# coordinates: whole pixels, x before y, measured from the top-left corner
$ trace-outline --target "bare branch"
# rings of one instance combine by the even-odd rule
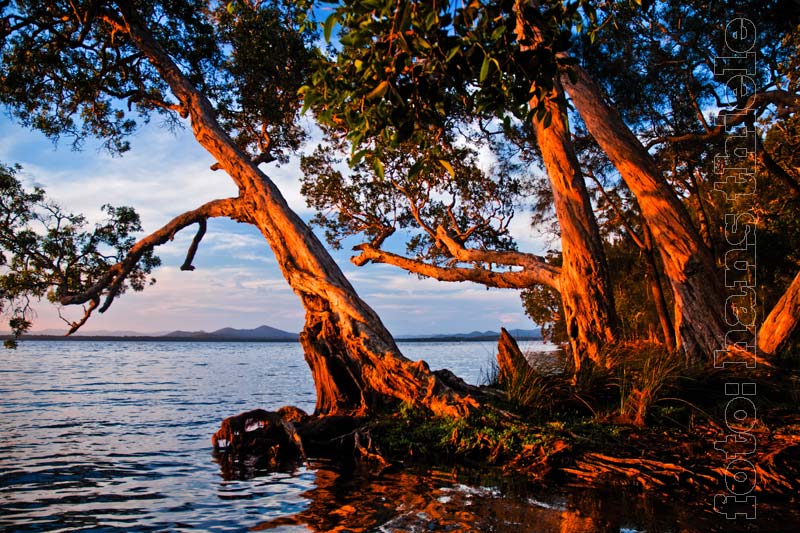
[[[182,271],[193,271],[195,268],[192,263],[199,245],[206,232],[207,226],[206,218],[198,219],[198,230],[187,252],[187,255],[184,262],[179,269]]]
[[[439,226],[436,233],[437,241],[441,243],[453,257],[460,262],[471,263],[482,263],[513,266],[518,266],[528,271],[539,272],[543,280],[536,282],[557,288],[557,279],[560,274],[560,268],[546,262],[544,258],[534,254],[512,251],[478,250],[465,248],[447,233],[443,227]]]
[[[68,336],[74,333],[87,322],[95,308],[99,306],[100,301],[99,297],[91,299],[89,306],[84,309],[84,315],[79,322],[72,322],[69,330],[66,335]]]
[[[269,163],[277,160],[277,158],[272,155],[268,152],[263,152],[258,155],[252,158],[251,161],[253,164],[257,166],[263,163]],[[223,167],[218,162],[211,165],[210,170],[215,171],[222,169]]]
[[[242,207],[240,199],[234,198],[213,200],[194,210],[182,214],[174,218],[163,227],[137,242],[129,251],[125,259],[114,265],[91,287],[84,292],[64,296],[59,302],[63,305],[81,304],[100,298],[105,290],[106,299],[99,311],[103,312],[107,310],[114,298],[121,288],[125,280],[134,268],[144,253],[172,239],[177,232],[190,225],[211,217],[225,217],[244,222],[250,221]]]
[[[764,92],[759,92],[749,97],[743,106],[720,114],[717,119],[717,125],[703,133],[689,133],[680,135],[661,137],[652,140],[645,146],[648,150],[654,146],[668,142],[673,143],[679,143],[693,141],[706,141],[717,137],[734,127],[747,122],[750,115],[759,114],[770,104],[776,105],[780,114],[784,115],[800,111],[800,95],[781,90],[773,90]]]
[[[642,241],[633,229],[629,222],[627,217],[623,211],[610,196],[605,190],[602,184],[592,170],[587,170],[583,173],[590,177],[595,183],[604,199],[610,204],[618,219],[626,230],[638,248],[644,251],[648,251],[651,249],[649,245]]]
[[[522,271],[511,271],[499,272],[480,267],[459,267],[453,266],[441,267],[388,252],[375,248],[367,243],[355,246],[354,250],[361,251],[359,255],[351,257],[351,262],[357,266],[362,266],[368,262],[390,264],[414,273],[442,281],[458,282],[469,281],[483,284],[490,287],[523,289],[539,283],[559,290],[560,268],[546,263],[535,256],[518,252],[503,252],[506,256],[506,264],[511,264],[509,260],[512,254],[519,256],[514,264],[525,265]],[[488,254],[481,262],[492,263],[490,256],[501,252],[491,252],[473,251],[477,254]]]
[[[800,182],[778,163],[772,156],[764,145],[760,135],[756,135],[756,149],[760,162],[773,174],[786,184],[794,198],[800,199]]]

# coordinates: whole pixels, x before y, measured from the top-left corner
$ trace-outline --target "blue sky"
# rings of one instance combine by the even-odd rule
[[[173,133],[154,124],[145,125],[132,137],[132,149],[121,157],[113,157],[100,150],[97,144],[88,141],[81,152],[72,151],[68,138],[56,146],[41,134],[18,127],[5,113],[0,118],[0,162],[21,164],[24,184],[44,186],[49,197],[71,211],[83,213],[92,221],[99,217],[101,204],[128,205],[139,211],[146,232],[153,231],[178,214],[215,198],[236,196],[237,190],[225,173],[211,171],[212,158],[198,145],[187,129]],[[83,330],[128,330],[151,332],[179,329],[211,330],[226,326],[249,328],[264,324],[291,331],[301,330],[304,313],[299,301],[281,275],[267,243],[254,228],[227,220],[209,220],[209,227],[196,258],[194,272],[178,271],[194,232],[191,227],[178,234],[173,242],[156,249],[164,265],[155,272],[158,282],[141,293],[126,293],[103,315],[94,316]],[[532,328],[532,322],[523,314],[517,291],[492,289],[469,283],[445,283],[427,279],[423,280],[388,265],[353,266],[348,259],[352,253],[348,249],[332,253],[363,299],[377,311],[394,335],[442,333],[507,328]],[[292,207],[307,221],[312,215],[299,191],[298,164],[294,161],[282,167],[262,166],[278,186]],[[523,251],[543,252],[551,244],[529,226],[525,213],[518,215],[512,229]],[[38,306],[34,330],[65,327],[54,308],[44,302]],[[73,319],[81,315],[80,309],[64,309],[64,314]]]

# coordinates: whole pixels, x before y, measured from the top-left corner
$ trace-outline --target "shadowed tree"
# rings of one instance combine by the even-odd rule
[[[141,231],[140,218],[130,207],[102,206],[108,219],[89,230],[84,217],[66,212],[56,204],[46,200],[42,189],[25,192],[16,177],[17,169],[0,165],[0,266],[3,270],[0,280],[0,309],[10,317],[9,325],[16,338],[30,327],[31,299],[45,298],[55,303],[88,285],[94,284],[129,255],[136,242],[133,234]],[[156,281],[148,276],[161,262],[150,249],[145,249],[117,290],[119,295],[128,290],[141,291],[148,283]],[[100,298],[92,298],[88,303],[83,318],[75,323],[65,319],[71,333],[80,328],[100,304]],[[16,340],[7,340],[6,347],[16,347]]]
[[[637,196],[641,213],[661,254],[661,263],[675,295],[675,319],[679,339],[690,352],[694,343],[708,356],[733,323],[725,322],[723,282],[716,267],[744,259],[725,239],[726,213],[765,213],[752,218],[752,228],[758,232],[759,277],[748,281],[759,286],[759,316],[770,311],[785,287],[790,286],[800,266],[793,252],[773,254],[772,238],[779,226],[782,239],[795,242],[794,218],[799,188],[788,156],[790,142],[764,143],[764,131],[776,138],[789,131],[800,102],[797,81],[797,26],[800,16],[796,3],[780,0],[765,2],[710,2],[699,0],[680,3],[654,2],[644,8],[631,8],[620,3],[606,5],[601,16],[605,21],[593,44],[586,40],[575,50],[583,65],[567,88],[590,133],[617,169],[625,185]],[[719,172],[723,163],[730,167],[757,168],[744,185]],[[792,322],[790,306],[782,305],[771,315],[786,326]],[[736,297],[733,312],[756,306],[754,291],[747,306]],[[776,321],[766,319],[759,336],[767,340]],[[753,336],[758,321],[744,314],[741,319]],[[669,188],[676,192],[671,199],[654,191]],[[793,328],[784,327],[780,336],[784,340]],[[648,197],[665,201],[645,201]]]
[[[317,413],[364,413],[376,406],[404,401],[428,408],[439,414],[463,415],[475,402],[449,389],[421,362],[415,364],[403,357],[375,312],[361,300],[317,238],[286,203],[279,190],[258,165],[287,155],[301,140],[295,125],[297,90],[305,74],[310,40],[302,2],[232,2],[224,4],[193,2],[57,2],[2,2],[2,66],[0,72],[0,99],[23,125],[36,128],[54,138],[69,137],[76,143],[89,136],[99,137],[113,153],[128,149],[127,137],[135,128],[135,118],[146,120],[157,113],[176,123],[185,118],[198,142],[217,160],[214,167],[227,173],[239,189],[239,197],[215,200],[182,215],[130,247],[126,255],[117,257],[102,276],[83,276],[73,284],[54,283],[61,304],[82,304],[104,300],[95,306],[105,312],[132,274],[146,269],[145,254],[183,228],[194,223],[201,225],[193,249],[205,231],[204,221],[210,217],[226,217],[256,226],[270,245],[283,274],[307,311],[301,342],[317,388]]]

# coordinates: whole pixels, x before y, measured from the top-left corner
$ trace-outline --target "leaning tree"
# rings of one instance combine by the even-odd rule
[[[724,93],[725,76],[714,74],[714,51],[724,57],[725,23],[744,13],[769,27],[769,39],[759,46],[772,54],[791,33],[791,28],[775,26],[775,12],[742,2],[690,2],[678,6],[665,2],[468,2],[459,7],[450,2],[345,2],[325,23],[328,31],[341,24],[339,62],[311,78],[314,86],[304,90],[307,105],[316,107],[322,121],[347,132],[347,139],[357,150],[364,144],[375,153],[385,143],[406,140],[421,128],[441,137],[453,115],[483,118],[492,115],[505,125],[515,115],[532,121],[553,188],[553,198],[562,228],[574,228],[563,242],[577,245],[574,257],[565,244],[565,272],[576,272],[560,289],[579,289],[577,302],[596,301],[601,308],[576,314],[585,321],[577,330],[605,329],[610,322],[602,311],[611,301],[602,274],[601,256],[591,251],[596,234],[579,167],[565,134],[562,96],[566,95],[593,139],[634,197],[642,234],[635,236],[651,259],[649,270],[661,270],[672,291],[657,298],[664,335],[676,335],[674,344],[694,360],[709,361],[715,352],[726,349],[731,307],[712,251],[682,197],[684,191],[670,176],[654,144],[646,146],[641,125],[650,126],[656,114],[672,116],[679,131],[665,141],[675,142],[722,135],[724,128],[704,120],[703,106],[716,105],[724,110],[719,121],[730,128],[762,115],[766,109],[792,113],[798,102],[795,92],[774,84],[784,75],[766,78],[728,98]],[[608,77],[588,62],[595,50],[605,50],[607,56],[628,58],[609,63],[610,75],[624,82],[646,71],[652,85],[644,100],[633,90],[642,84],[619,85],[613,102],[606,95]],[[625,103],[632,101],[651,112],[632,122]],[[666,324],[665,302],[672,301],[674,328]],[[569,297],[561,290],[565,310],[570,313]],[[766,63],[761,71],[774,71],[775,64]],[[676,90],[689,90],[689,94],[676,98]],[[634,76],[618,76],[613,67]],[[794,307],[782,306],[784,317]],[[621,38],[609,38],[618,28]],[[781,1],[769,3],[777,9]]]
[[[304,79],[313,34],[304,15],[305,3],[286,2],[118,1],[30,1],[2,2],[2,56],[0,70],[0,100],[22,125],[38,129],[53,138],[70,137],[77,143],[90,136],[99,137],[110,152],[124,152],[138,120],[158,114],[174,122],[188,123],[198,143],[216,160],[213,168],[226,172],[239,189],[238,197],[213,200],[174,219],[137,243],[125,241],[120,254],[108,259],[103,273],[79,260],[65,260],[44,267],[51,292],[61,304],[85,304],[87,317],[96,309],[103,313],[127,285],[136,288],[137,277],[148,272],[151,250],[187,226],[199,224],[190,257],[205,231],[205,221],[211,217],[226,217],[256,226],[269,244],[285,278],[306,308],[306,322],[300,338],[317,388],[317,414],[363,413],[381,404],[404,401],[427,408],[438,414],[464,415],[475,401],[455,392],[437,378],[423,362],[415,363],[405,359],[375,312],[361,300],[319,240],[286,203],[279,190],[259,165],[285,156],[300,142],[300,131],[295,127],[297,91]],[[27,259],[8,261],[22,277],[34,274]],[[135,229],[129,217],[121,217],[128,230]],[[129,235],[123,228],[115,231],[124,239]],[[46,246],[31,246],[47,253]]]
[[[661,263],[674,291],[677,328],[683,338],[692,330],[723,337],[726,330],[745,324],[753,335],[758,327],[759,349],[770,354],[787,341],[797,326],[800,263],[796,253],[796,217],[800,186],[791,147],[800,107],[797,61],[799,11],[796,4],[786,0],[713,2],[694,0],[680,3],[654,2],[645,8],[633,8],[622,3],[607,4],[600,15],[605,22],[592,43],[586,38],[576,50],[582,64],[573,83],[564,81],[595,142],[608,157],[596,160],[600,167],[612,162],[623,182],[618,184],[633,191],[639,199],[637,208],[661,250]],[[755,287],[755,291],[729,289],[729,301],[741,320],[726,317],[718,300],[711,299],[712,282],[719,285],[724,276],[702,273],[753,260],[725,230],[729,214],[740,215],[757,232],[759,276],[749,276],[746,285]],[[666,212],[666,203],[647,202],[646,182],[672,188],[688,209],[670,208],[685,223],[656,223]],[[756,169],[733,179],[733,173],[720,174],[722,160],[733,168]]]

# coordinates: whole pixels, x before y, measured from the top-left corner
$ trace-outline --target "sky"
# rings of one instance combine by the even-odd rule
[[[7,165],[18,163],[24,168],[18,176],[26,186],[41,185],[52,199],[71,212],[82,213],[91,221],[99,220],[102,204],[133,206],[141,216],[145,234],[155,230],[175,216],[215,198],[234,196],[238,193],[229,176],[209,170],[214,160],[198,145],[187,128],[173,133],[155,123],[145,124],[131,139],[132,149],[121,156],[112,156],[100,149],[98,143],[87,141],[81,151],[74,151],[68,138],[55,145],[41,133],[21,128],[3,113],[0,117],[0,162]],[[224,219],[211,219],[194,263],[195,272],[179,271],[195,229],[189,226],[171,242],[156,249],[163,265],[153,273],[157,283],[141,292],[124,294],[102,315],[96,313],[84,327],[83,332],[121,330],[149,333],[182,330],[214,330],[224,327],[253,328],[263,324],[293,332],[302,330],[304,312],[299,300],[286,283],[264,238],[254,227]],[[394,335],[434,334],[535,327],[522,310],[518,291],[486,288],[472,283],[448,283],[419,278],[389,265],[353,266],[349,261],[351,250],[330,251],[363,300],[373,307]],[[307,222],[313,215],[300,193],[299,162],[295,159],[281,167],[262,165],[292,207]],[[528,217],[520,212],[511,226],[521,250],[542,253],[554,244],[529,226]],[[33,330],[67,329],[54,306],[44,302],[37,306]],[[81,309],[65,308],[61,313],[73,321],[82,315]]]

